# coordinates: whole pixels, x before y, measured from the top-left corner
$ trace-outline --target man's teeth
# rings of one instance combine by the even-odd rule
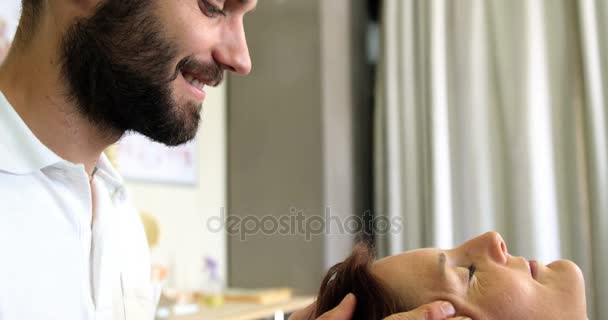
[[[204,84],[199,81],[199,80],[194,78],[192,75],[188,74],[187,74],[185,75],[184,76],[185,80],[195,87],[196,87],[202,90],[204,89]]]

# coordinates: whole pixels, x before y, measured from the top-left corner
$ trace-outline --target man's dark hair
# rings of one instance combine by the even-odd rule
[[[356,306],[352,320],[380,320],[392,314],[408,311],[404,306],[404,302],[383,282],[371,273],[371,266],[375,259],[373,252],[368,244],[362,242],[356,245],[351,255],[344,261],[330,268],[321,285],[316,302],[315,318],[337,306],[348,293],[353,293],[357,300]]]
[[[22,9],[21,16],[16,36],[18,40],[25,41],[29,40],[37,27],[38,19],[43,8],[44,4],[43,0],[22,0]]]
[[[39,13],[43,5],[43,0],[22,0],[22,5],[23,13]]]

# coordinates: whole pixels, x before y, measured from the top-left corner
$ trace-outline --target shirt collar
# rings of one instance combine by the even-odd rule
[[[0,171],[21,175],[29,174],[62,161],[64,160],[45,146],[34,134],[20,117],[0,90],[0,155]]]
[[[124,202],[127,198],[127,194],[126,189],[124,185],[124,180],[111,163],[105,154],[103,152],[97,164],[98,169],[93,178],[93,183],[102,182],[105,186],[105,190],[107,190],[112,200],[115,204],[119,204]]]
[[[119,174],[110,161],[107,157],[103,152],[97,164],[98,170],[95,175],[100,177],[107,183],[112,186],[116,188],[122,187],[124,183],[123,177]]]
[[[0,154],[7,155],[0,157],[0,171],[21,175],[29,174],[54,165],[67,162],[44,145],[34,134],[20,117],[0,90]],[[124,183],[122,178],[114,168],[105,154],[102,153],[97,165],[98,169],[96,175],[100,175],[106,183],[116,188],[121,187]]]

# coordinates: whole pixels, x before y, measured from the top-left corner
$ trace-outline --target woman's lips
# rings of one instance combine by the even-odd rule
[[[537,280],[538,274],[538,270],[539,266],[538,265],[538,261],[534,260],[530,260],[529,263],[530,270],[532,278],[536,280]]]

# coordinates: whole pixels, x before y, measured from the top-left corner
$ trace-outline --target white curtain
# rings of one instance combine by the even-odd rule
[[[576,261],[585,274],[590,319],[608,319],[608,241],[608,32],[608,0],[384,0],[381,20],[382,52],[378,75],[375,127],[376,213],[393,219],[402,218],[401,231],[377,236],[378,251],[384,255],[426,246],[450,247],[487,230],[497,230],[505,237],[511,253],[535,258],[547,263],[561,257]]]

